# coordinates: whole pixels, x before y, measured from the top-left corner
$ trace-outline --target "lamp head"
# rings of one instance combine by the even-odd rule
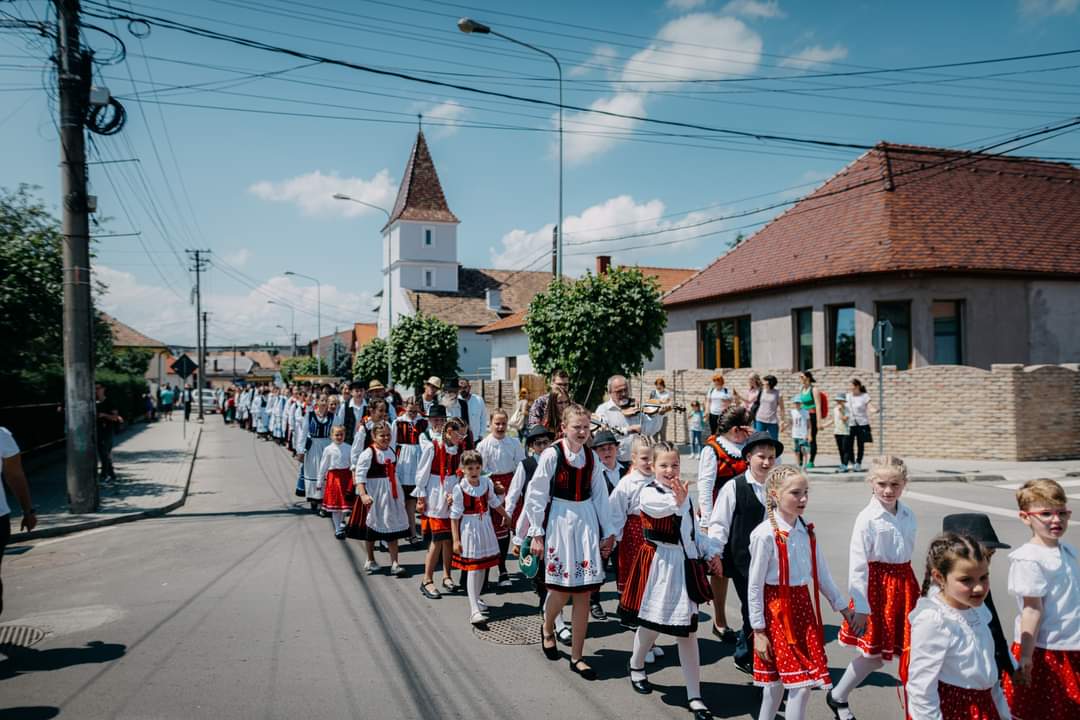
[[[473,33],[484,34],[489,34],[492,29],[488,26],[466,17],[462,17],[458,22],[457,25],[460,31],[467,34]]]
[[[293,276],[296,274],[292,271],[286,271],[285,270],[284,275],[289,276]]]
[[[338,192],[333,194],[332,198],[338,200],[352,200],[351,196]]]

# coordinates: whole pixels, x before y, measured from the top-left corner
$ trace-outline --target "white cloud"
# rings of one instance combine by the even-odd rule
[[[1069,15],[1075,13],[1080,7],[1080,0],[1019,0],[1019,9],[1021,14],[1028,17],[1041,17]]]
[[[433,121],[433,127],[437,127],[436,137],[446,137],[453,134],[457,131],[457,126],[467,111],[458,101],[448,100],[422,111],[423,121]]]
[[[621,139],[606,133],[629,131],[638,125],[639,121],[628,118],[581,112],[567,115],[564,120],[566,127],[575,131],[564,136],[566,162],[579,163],[610,149]],[[591,103],[590,108],[595,110],[618,113],[624,115],[645,116],[644,96],[636,93],[619,93],[610,97],[601,98]]]
[[[318,216],[355,217],[379,212],[361,204],[333,199],[334,193],[343,193],[356,199],[382,207],[388,207],[392,204],[397,190],[386,168],[378,172],[369,180],[353,177],[342,177],[335,172],[324,174],[318,170],[286,180],[276,181],[262,180],[251,185],[247,191],[260,198],[271,202],[290,203],[299,206],[304,214]]]
[[[708,78],[719,78],[752,74],[760,61],[763,44],[761,37],[738,19],[705,13],[693,13],[667,23],[659,32],[649,47],[633,55],[623,68],[622,79],[631,81],[665,79],[680,81]],[[693,60],[682,57],[690,52],[687,47],[692,48]]]
[[[249,290],[229,279],[229,287],[241,292],[203,292],[203,309],[210,313],[208,328],[209,344],[274,342],[286,344],[288,331],[275,326],[290,328],[291,321],[289,309],[267,303],[269,296],[287,301],[296,307],[296,329],[300,344],[315,339],[318,325],[315,315],[318,303],[316,287],[309,283],[294,282],[292,277],[277,276],[258,284],[258,290]],[[169,344],[194,344],[194,307],[173,297],[166,288],[142,283],[132,274],[102,265],[94,265],[95,278],[107,284],[108,289],[99,302],[100,307],[145,334]],[[328,336],[336,326],[343,330],[349,322],[373,321],[374,296],[368,292],[354,292],[322,284],[322,333]],[[177,286],[182,295],[188,288]]]
[[[849,52],[845,46],[838,44],[830,48],[817,45],[809,47],[792,57],[782,61],[781,65],[803,69],[808,69],[818,65],[832,63],[847,58]]]
[[[614,65],[617,58],[617,51],[614,47],[607,45],[600,45],[595,48],[590,56],[585,62],[570,69],[567,74],[571,77],[578,77],[586,75],[600,68],[607,69],[611,69]]]
[[[251,257],[251,253],[249,249],[245,247],[229,253],[224,253],[223,258],[226,263],[235,267],[243,267]]]
[[[665,5],[667,8],[681,11],[686,11],[705,6],[707,0],[666,0]]]
[[[579,275],[595,266],[595,255],[612,255],[615,264],[635,264],[641,258],[656,252],[655,247],[619,251],[619,246],[636,245],[651,245],[648,237],[636,241],[629,239],[620,242],[602,243],[596,241],[612,237],[661,230],[671,231],[652,238],[657,242],[668,242],[700,234],[704,229],[684,227],[700,221],[706,217],[704,213],[692,213],[673,220],[660,218],[665,212],[665,204],[657,199],[638,204],[630,195],[620,195],[588,208],[578,215],[565,218],[566,232],[564,238],[564,271],[570,275]],[[521,269],[541,255],[550,252],[553,224],[547,224],[534,231],[515,229],[504,235],[499,248],[490,248],[491,259],[496,268]],[[532,266],[534,270],[550,269],[550,259],[546,255],[543,260]],[[694,241],[676,246],[680,255],[693,245]]]
[[[722,13],[757,19],[783,19],[787,14],[780,8],[778,0],[732,0],[724,6]]]

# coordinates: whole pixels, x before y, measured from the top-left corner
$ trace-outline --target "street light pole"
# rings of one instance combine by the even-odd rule
[[[558,88],[558,135],[559,153],[558,176],[558,221],[556,225],[556,276],[561,279],[563,275],[563,151],[563,81],[561,64],[556,56],[550,52],[543,49],[496,31],[489,26],[466,17],[462,17],[457,23],[458,29],[467,34],[490,34],[544,55],[554,62],[557,70]]]
[[[393,388],[393,373],[392,368],[393,356],[390,344],[390,337],[393,325],[392,284],[392,276],[391,269],[389,265],[383,272],[387,279],[385,297],[387,306],[388,322],[387,347],[387,363],[388,367],[387,380],[387,388]],[[356,199],[343,193],[335,193],[332,199],[354,202],[358,204],[381,211],[386,215],[388,225],[391,220],[391,213],[380,206]],[[386,256],[388,265],[390,261],[390,244],[389,231],[386,235]]]
[[[285,276],[295,276],[311,280],[316,284],[317,290],[317,374],[322,376],[321,359],[321,284],[317,278],[292,271],[285,271]]]
[[[293,340],[292,356],[295,358],[297,351],[295,340],[295,309],[290,305],[272,300],[268,300],[267,304],[277,305],[288,308],[291,314],[291,333]]]

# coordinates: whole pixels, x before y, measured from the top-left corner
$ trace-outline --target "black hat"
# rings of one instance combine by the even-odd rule
[[[554,434],[548,428],[541,424],[537,424],[530,427],[526,432],[525,437],[526,443],[531,444],[533,441],[542,437],[546,437],[549,439],[554,439]]]
[[[746,459],[755,445],[764,444],[772,445],[776,451],[776,457],[782,455],[784,450],[784,445],[765,431],[758,431],[749,436],[743,447],[741,452],[743,459]]]
[[[611,430],[601,430],[593,436],[591,447],[594,449],[601,446],[612,444],[618,444],[618,440],[615,435]]]
[[[981,513],[963,513],[946,515],[943,520],[943,531],[966,535],[976,540],[987,549],[1010,549],[1010,545],[1000,542],[992,526],[988,515]]]
[[[434,403],[427,414],[428,419],[437,418],[447,419],[447,412],[445,407],[440,403]]]

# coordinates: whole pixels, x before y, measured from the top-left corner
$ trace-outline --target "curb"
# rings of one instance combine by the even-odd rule
[[[203,428],[200,424],[188,464],[186,480],[182,493],[179,499],[165,506],[153,509],[103,518],[27,532],[12,533],[9,543],[54,537],[108,526],[161,516],[169,513],[185,504],[189,491],[193,469],[200,443]]]
[[[991,474],[969,474],[958,473],[954,474],[912,475],[908,478],[908,483],[930,483],[951,482],[974,483],[1006,483],[1008,479],[1001,475]],[[820,479],[838,482],[849,483],[864,482],[866,478],[866,473],[834,473],[836,474],[810,472],[809,476],[813,479]]]

